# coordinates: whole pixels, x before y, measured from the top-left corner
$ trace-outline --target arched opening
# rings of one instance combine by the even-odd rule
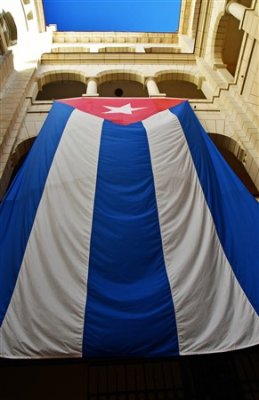
[[[215,39],[214,54],[216,64],[217,63],[223,63],[232,76],[235,76],[236,69],[238,62],[239,56],[244,34],[244,31],[240,27],[240,21],[236,18],[230,14],[226,14],[222,16],[219,22]],[[251,0],[244,0],[239,3],[247,7],[251,7]]]
[[[148,92],[146,87],[144,84],[145,79],[143,75],[133,72],[129,70],[109,70],[101,73],[97,75],[98,81],[98,90],[99,96],[104,97],[148,97]]]
[[[85,94],[86,88],[85,83],[74,80],[58,80],[60,81],[51,82],[43,85],[42,90],[39,91],[36,100],[49,100],[66,98],[81,97],[84,92]]]
[[[98,91],[100,96],[103,97],[148,97],[148,93],[146,87],[142,84],[140,82],[129,80],[120,79],[118,80],[110,80],[106,82],[101,83],[98,87]]]
[[[12,165],[12,173],[10,181],[11,184],[11,182],[15,176],[25,160],[36,138],[35,136],[24,141],[18,145],[15,151],[11,157]]]
[[[19,169],[20,169],[24,162],[36,138],[37,137],[32,137],[22,142],[16,147],[15,151],[11,156],[8,161],[3,173],[1,180],[1,186],[0,184],[1,189],[0,194],[0,202],[3,197],[10,186]]]
[[[225,37],[224,44],[222,50],[222,60],[226,67],[229,72],[234,76],[236,69],[240,50],[243,38],[244,31],[239,29],[240,22],[235,18],[231,15],[229,15],[227,20]]]
[[[5,41],[8,47],[16,44],[17,42],[17,29],[15,21],[11,13],[9,12],[2,11],[0,15],[0,22],[3,32]]]
[[[203,92],[199,89],[197,87],[194,83],[182,80],[164,80],[158,83],[159,91],[162,93],[166,93],[167,96],[172,97],[180,98],[195,99],[204,99],[206,98]]]
[[[3,55],[4,55],[5,51],[5,47],[2,36],[1,35],[0,33],[0,56]]]
[[[259,197],[259,192],[251,178],[246,170],[242,160],[244,156],[244,150],[232,139],[223,135],[220,135],[211,133],[210,136],[212,140],[224,158],[235,173],[246,187],[251,194],[255,197]],[[239,157],[235,155],[232,149],[235,149],[234,145],[238,146],[238,151]]]

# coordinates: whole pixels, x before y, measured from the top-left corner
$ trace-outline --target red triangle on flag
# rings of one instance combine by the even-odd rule
[[[97,116],[104,119],[120,124],[126,125],[146,119],[152,115],[164,110],[175,106],[187,100],[186,99],[164,98],[92,98],[80,97],[82,98],[63,99],[58,101],[70,105],[77,109]]]

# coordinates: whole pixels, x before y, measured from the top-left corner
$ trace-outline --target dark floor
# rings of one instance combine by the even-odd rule
[[[79,361],[36,361],[38,362],[0,360],[0,400],[7,400],[65,400],[69,399],[74,400],[88,399],[97,400],[156,400],[171,399],[212,400],[259,400],[259,345],[253,349],[230,353],[205,356],[195,356],[164,360],[125,360],[109,361],[105,360]]]

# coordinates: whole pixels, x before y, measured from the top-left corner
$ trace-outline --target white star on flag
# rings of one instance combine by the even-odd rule
[[[132,105],[129,103],[125,105],[119,107],[105,106],[104,107],[109,109],[109,111],[106,111],[102,113],[109,114],[118,113],[130,115],[135,111],[145,109],[148,107],[141,107],[135,108],[130,106]]]

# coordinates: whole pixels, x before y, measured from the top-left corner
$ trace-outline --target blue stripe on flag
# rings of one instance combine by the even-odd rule
[[[185,102],[169,110],[178,117],[185,135],[199,178],[206,200],[211,212],[222,247],[244,292],[257,313],[259,315],[259,281],[258,277],[259,269],[259,205],[236,176],[208,137],[194,113],[190,109],[189,103]]]
[[[52,161],[67,121],[74,108],[70,106],[59,103],[54,103],[46,121],[27,158],[12,184],[7,194],[3,203],[0,207],[0,218],[1,222],[0,231],[0,326],[1,326],[13,293],[29,236],[33,225],[34,219],[42,194]]]
[[[89,357],[162,356],[179,355],[177,332],[173,302],[165,267],[161,239],[152,170],[146,133],[142,124],[138,123],[127,126],[119,126],[105,120],[100,150],[97,178],[90,252],[88,283],[88,291],[84,332],[83,355]]]

